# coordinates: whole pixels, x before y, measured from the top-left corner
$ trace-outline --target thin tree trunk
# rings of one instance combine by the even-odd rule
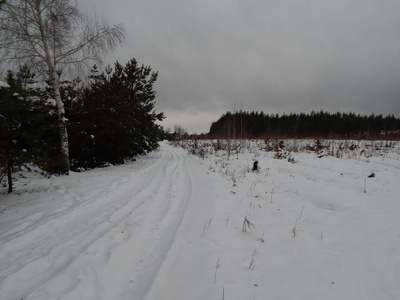
[[[62,163],[62,168],[60,171],[64,174],[69,174],[70,165],[69,160],[69,145],[67,128],[66,123],[65,112],[64,105],[62,101],[59,87],[58,76],[54,69],[51,80],[52,86],[54,90],[54,94],[56,103],[58,119],[58,125],[60,137],[61,147]]]
[[[7,170],[8,186],[8,193],[12,193],[13,189],[12,174],[12,167],[11,163],[8,163],[7,166]]]
[[[12,143],[12,125],[11,125],[13,120],[10,120],[9,125],[8,131],[9,135],[9,139],[6,148],[6,153],[7,169],[8,189],[8,193],[12,193],[13,189],[12,174],[12,167],[13,163],[10,152],[10,148]]]
[[[69,174],[70,163],[69,162],[69,145],[66,124],[64,104],[63,103],[61,97],[59,82],[59,78],[57,73],[56,66],[57,65],[55,57],[55,53],[51,51],[48,42],[48,36],[46,36],[46,32],[42,18],[41,10],[40,5],[36,7],[37,11],[38,19],[38,23],[40,28],[41,40],[43,44],[43,49],[45,53],[44,59],[48,68],[50,80],[50,85],[52,86],[56,103],[58,120],[58,125],[61,145],[60,146],[61,150],[62,162],[62,166],[60,170],[61,174]]]
[[[13,189],[12,174],[12,160],[11,160],[9,151],[8,146],[6,151],[7,161],[7,170],[8,188],[8,193],[12,193]]]

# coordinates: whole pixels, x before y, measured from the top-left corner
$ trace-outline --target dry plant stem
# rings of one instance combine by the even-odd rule
[[[300,213],[299,218],[296,219],[295,225],[292,230],[293,236],[294,237],[296,237],[297,231],[297,224],[298,220],[300,220],[302,216],[305,206],[305,204],[302,208],[301,212]]]
[[[253,227],[255,230],[255,227],[253,223],[251,222],[245,217],[243,223],[242,232],[247,232],[247,228]]]
[[[301,212],[299,216],[299,219],[301,219],[305,206],[305,204],[302,208]]]
[[[214,279],[214,283],[216,283],[217,273],[217,271],[220,267],[221,266],[219,262],[220,262],[220,259],[218,258],[216,266]]]
[[[265,231],[264,231],[261,237],[258,238],[258,242],[259,240],[262,244],[263,243],[266,241],[264,239]]]
[[[252,255],[251,261],[249,267],[249,269],[254,269],[255,267],[255,256],[259,255],[258,254],[258,250],[256,249],[255,249]]]
[[[250,193],[252,197],[256,198],[259,196],[257,195],[253,195],[253,191],[257,184],[258,183],[254,181],[251,186],[250,189]]]
[[[299,219],[296,219],[295,225],[292,230],[293,236],[294,237],[296,237],[297,230],[296,225],[297,227],[297,223]]]

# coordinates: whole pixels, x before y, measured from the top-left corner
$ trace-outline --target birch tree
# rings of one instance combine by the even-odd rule
[[[105,21],[100,21],[96,18],[90,18],[80,10],[76,1],[72,0],[7,0],[0,7],[0,63],[7,63],[26,64],[35,71],[53,90],[56,110],[58,117],[58,126],[61,144],[61,152],[64,166],[61,173],[69,174],[69,147],[64,106],[60,92],[60,75],[65,71],[93,62],[101,62],[101,57],[113,49],[123,41],[125,34],[122,25],[110,25]]]

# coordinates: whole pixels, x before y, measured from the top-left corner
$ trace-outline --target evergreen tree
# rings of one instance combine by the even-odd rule
[[[29,96],[32,95],[24,81],[23,69],[22,67],[16,77],[13,72],[9,71],[7,75],[7,82],[10,88],[0,88],[0,105],[2,108],[0,118],[0,164],[2,176],[7,175],[8,187],[8,192],[13,192],[13,173],[17,171],[20,167],[35,160],[38,156],[38,150],[41,143],[41,133],[39,125],[43,118],[43,116],[37,108],[34,102]]]
[[[158,146],[158,142],[163,136],[162,128],[154,122],[161,121],[165,116],[161,113],[156,113],[154,109],[156,92],[152,89],[159,73],[152,72],[150,67],[138,66],[137,61],[133,58],[124,67],[117,62],[112,70],[108,67],[105,72],[100,73],[95,65],[91,71],[91,84],[84,91],[81,99],[70,112],[66,111],[71,124],[70,129],[74,138],[71,142],[72,168],[90,168],[106,163],[121,164],[126,160],[153,150]]]
[[[219,120],[211,124],[209,135],[212,138],[229,138],[230,126],[233,118],[244,120],[242,131],[246,133],[248,138],[329,138],[362,139],[399,139],[400,135],[400,119],[394,117],[393,115],[385,117],[381,115],[360,116],[353,113],[342,113],[330,114],[321,110],[320,112],[312,111],[308,114],[303,113],[299,114],[290,113],[281,115],[276,114],[266,115],[262,112],[245,112],[241,111],[233,115],[229,112],[222,115]]]
[[[55,110],[58,116],[57,123],[59,135],[61,157],[63,161],[61,167],[63,173],[68,174],[70,168],[69,153],[69,141],[67,129],[67,120],[65,116],[65,108],[61,96],[60,74],[67,68],[76,67],[90,61],[101,61],[100,57],[114,48],[124,40],[124,29],[120,26],[110,26],[105,22],[101,22],[86,15],[79,9],[77,1],[65,0],[14,0],[2,2],[0,13],[0,62],[28,63],[31,67],[36,69],[44,81],[52,88]]]

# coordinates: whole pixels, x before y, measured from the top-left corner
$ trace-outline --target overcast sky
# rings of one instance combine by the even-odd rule
[[[123,65],[132,57],[160,74],[154,89],[157,93],[156,110],[165,112],[167,118],[162,124],[166,129],[178,124],[192,133],[208,132],[211,122],[216,120],[227,111],[242,110],[270,113],[297,113],[323,110],[330,112],[352,112],[363,114],[393,114],[400,118],[400,1],[396,0],[135,0],[79,0],[83,9],[106,17],[110,23],[121,23],[125,26],[127,37],[125,44],[107,58],[107,62],[113,63],[117,60]]]

